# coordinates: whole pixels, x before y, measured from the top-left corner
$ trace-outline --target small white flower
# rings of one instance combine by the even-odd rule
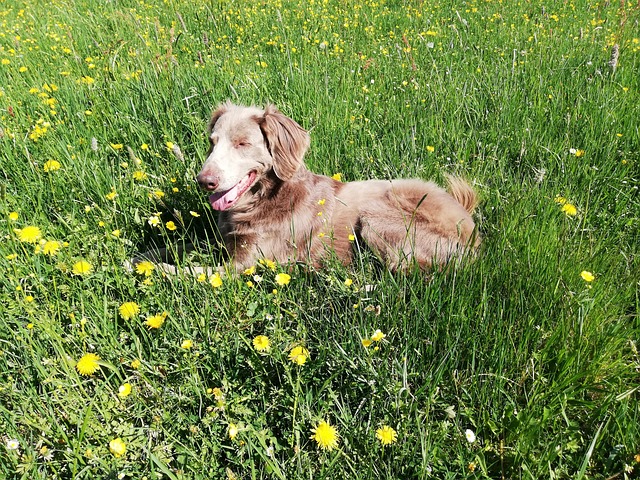
[[[456,417],[455,406],[451,406],[453,405],[446,407],[445,412],[446,414],[448,419],[453,419]]]
[[[575,148],[570,148],[569,151],[570,154],[575,155],[577,151]]]
[[[465,430],[465,434],[466,440],[470,443],[474,443],[476,440],[476,436],[474,432],[470,429],[466,429],[468,430]]]
[[[271,445],[270,446],[266,448],[266,456],[270,458],[273,458],[274,454],[274,447],[275,446]]]
[[[20,446],[19,441],[15,439],[8,439],[6,442],[6,448],[9,450],[18,450]]]

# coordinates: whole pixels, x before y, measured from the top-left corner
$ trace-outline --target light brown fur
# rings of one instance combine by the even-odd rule
[[[345,265],[352,261],[355,242],[363,242],[393,270],[407,268],[413,261],[424,269],[445,265],[451,258],[478,247],[480,240],[471,215],[477,204],[477,197],[470,185],[460,178],[448,177],[449,192],[434,183],[413,179],[385,181],[377,180],[342,183],[331,178],[310,172],[302,162],[309,145],[309,135],[303,128],[269,104],[264,110],[225,103],[213,113],[210,124],[211,149],[198,177],[201,187],[213,193],[212,207],[222,209],[217,222],[234,267],[240,271],[253,265],[262,257],[283,263],[304,262],[320,267],[333,251]],[[235,190],[247,184],[251,184],[242,195],[236,197]]]

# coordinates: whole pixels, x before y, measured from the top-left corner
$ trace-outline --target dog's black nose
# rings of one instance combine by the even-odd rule
[[[208,191],[214,191],[218,188],[219,184],[219,179],[217,176],[200,173],[196,178],[196,180],[201,188]]]

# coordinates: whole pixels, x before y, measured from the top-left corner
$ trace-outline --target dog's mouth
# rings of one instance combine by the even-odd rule
[[[214,193],[209,197],[209,201],[213,209],[220,211],[226,210],[233,206],[253,184],[256,178],[256,171],[251,171],[233,187],[224,191]]]

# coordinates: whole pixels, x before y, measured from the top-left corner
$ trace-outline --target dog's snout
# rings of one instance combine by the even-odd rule
[[[220,181],[218,176],[202,173],[201,173],[195,178],[201,188],[208,191],[214,191],[218,188]]]

